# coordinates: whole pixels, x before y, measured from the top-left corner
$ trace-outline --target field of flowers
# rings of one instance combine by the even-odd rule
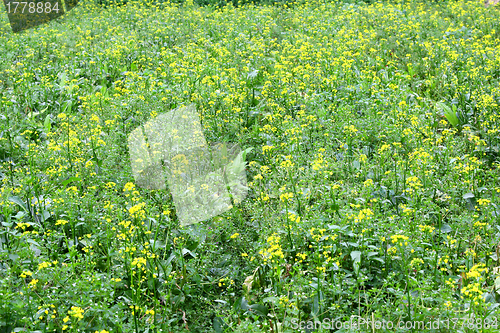
[[[4,11],[0,21],[0,332],[278,332],[311,331],[311,320],[323,323],[316,333],[356,318],[372,322],[350,330],[363,332],[412,331],[409,321],[434,322],[434,332],[498,332],[500,309],[500,12],[477,1],[361,3],[310,2],[252,6],[199,7],[188,1],[183,4],[130,2],[124,6],[99,7],[84,1],[64,17],[24,33],[12,34]],[[145,190],[135,184],[128,156],[127,137],[133,129],[162,113],[191,103],[201,115],[204,133],[209,142],[234,142],[251,151],[247,156],[248,197],[223,215],[188,227],[181,228],[168,190]]]

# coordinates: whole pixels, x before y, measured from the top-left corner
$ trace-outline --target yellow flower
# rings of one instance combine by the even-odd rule
[[[393,244],[398,243],[399,240],[406,240],[410,239],[406,236],[402,235],[394,235],[390,237],[392,241]],[[402,245],[402,242],[399,242],[400,246]],[[405,242],[405,246],[407,243],[408,242]]]
[[[129,213],[131,217],[140,218],[145,218],[146,214],[145,210],[143,208],[147,205],[143,202],[135,205],[129,208]]]
[[[23,271],[20,275],[21,278],[26,278],[28,276],[32,276],[33,273],[30,271]]]
[[[284,193],[280,195],[280,200],[284,202],[287,201],[293,197],[293,193],[289,192],[288,193]]]
[[[30,288],[34,289],[36,288],[36,284],[37,284],[39,280],[38,279],[34,279],[30,281],[29,286]]]
[[[69,309],[68,314],[78,319],[79,320],[83,319],[84,317],[83,315],[84,311],[82,308],[74,306],[72,306],[70,310]]]
[[[123,191],[133,191],[131,190],[135,189],[135,185],[131,182],[129,182],[125,184]]]
[[[291,160],[287,159],[287,160],[281,162],[281,167],[285,168],[289,168],[294,166],[294,164]]]
[[[131,264],[131,266],[137,266],[138,268],[145,267],[147,263],[147,261],[146,259],[142,257],[137,257],[139,258],[134,258],[134,259]]]
[[[481,206],[485,205],[483,206],[485,206],[489,204],[490,202],[491,204],[491,201],[487,199],[478,199],[478,204]]]
[[[49,267],[53,264],[50,262],[43,262],[39,264],[38,265],[38,270],[43,270],[41,269]]]
[[[68,222],[69,221],[65,220],[59,219],[61,220],[57,220],[55,225],[64,225],[68,223]]]

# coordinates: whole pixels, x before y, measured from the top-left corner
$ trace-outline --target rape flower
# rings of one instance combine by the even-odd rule
[[[288,193],[284,193],[280,195],[280,200],[284,202],[289,200],[293,197],[293,193],[291,192],[286,192]]]
[[[284,257],[281,246],[280,245],[280,240],[281,238],[276,234],[278,233],[273,233],[267,240],[268,248],[259,251],[259,254],[263,257],[264,263],[265,264],[269,261],[274,262],[279,259],[283,259]]]
[[[25,277],[29,276],[31,277],[33,273],[30,271],[23,271],[20,275],[21,278],[27,278]]]
[[[390,235],[391,241],[394,244],[399,243],[400,246],[403,246],[403,241],[405,246],[409,243],[405,242],[410,238],[404,235],[392,235],[391,237]]]
[[[123,191],[131,191],[135,189],[135,185],[133,183],[129,182],[125,184]]]
[[[72,315],[71,316],[80,320],[84,318],[83,313],[84,315],[84,310],[81,308],[76,306],[72,306],[70,310],[68,311],[68,315]]]
[[[37,279],[32,279],[28,285],[30,288],[34,289],[36,288],[36,284],[40,281]]]

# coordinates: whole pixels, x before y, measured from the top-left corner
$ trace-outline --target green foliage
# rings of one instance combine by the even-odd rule
[[[444,115],[450,124],[454,127],[458,127],[459,123],[459,119],[456,112],[456,106],[453,106],[453,109],[441,102],[437,103],[438,108],[442,110],[444,114]]]

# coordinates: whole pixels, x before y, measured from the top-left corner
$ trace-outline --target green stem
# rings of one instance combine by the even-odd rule
[[[405,259],[406,273],[406,285],[407,289],[408,307],[408,316],[410,322],[412,320],[411,311],[411,297],[410,293],[409,274],[409,269]]]
[[[70,168],[70,172],[73,173],[72,158],[71,159],[70,142],[70,131],[69,120],[69,116],[66,124],[67,128],[67,149],[68,157]]]
[[[302,216],[303,214],[302,207],[299,198],[298,198],[296,189],[295,184],[291,176],[291,172],[289,168],[288,170],[288,175],[292,185],[292,189],[294,193],[295,198],[297,199],[298,206],[298,210],[299,216]],[[287,212],[288,214],[288,211]]]
[[[11,184],[14,188],[13,169],[13,147],[12,138],[9,130],[7,133],[9,144],[10,157],[9,160],[9,166],[11,182]],[[8,116],[6,117],[7,121],[7,128],[9,129],[11,128],[10,125],[9,117]]]
[[[294,247],[294,246],[291,235],[291,226],[288,214],[288,200],[285,205],[286,223],[288,227],[288,237],[290,245],[290,247],[293,251]]]

